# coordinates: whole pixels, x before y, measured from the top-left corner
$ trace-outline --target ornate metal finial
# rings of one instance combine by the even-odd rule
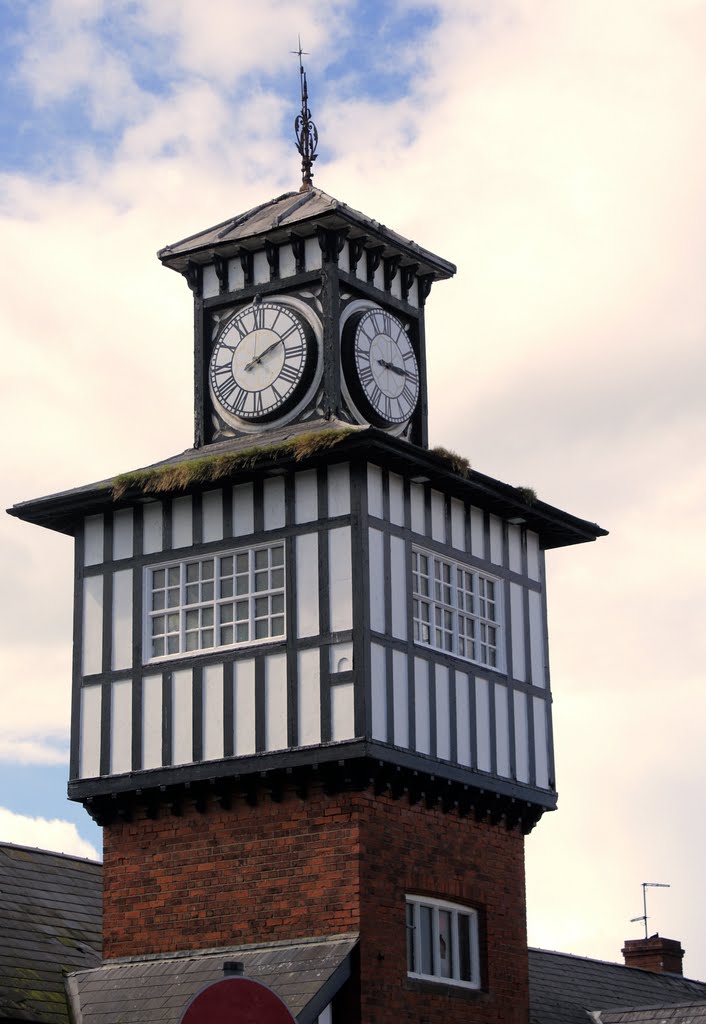
[[[295,131],[298,151],[302,157],[302,183],[300,191],[306,191],[312,188],[312,179],[313,175],[312,166],[317,157],[316,150],[318,143],[318,131],[311,117],[311,113],[308,106],[308,96],[306,75],[302,61],[303,55],[309,55],[302,50],[300,37],[298,37],[298,51],[290,51],[299,57],[300,69],[301,103],[301,113],[295,118]]]

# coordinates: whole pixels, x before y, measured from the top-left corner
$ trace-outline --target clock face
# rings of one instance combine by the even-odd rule
[[[316,344],[311,326],[296,310],[278,301],[263,301],[241,309],[226,322],[217,339],[210,359],[209,376],[211,394],[215,407],[229,423],[265,422],[281,415],[297,403],[310,382],[316,359]]]
[[[344,358],[355,399],[371,421],[383,425],[398,425],[407,421],[416,407],[419,395],[419,370],[414,350],[404,325],[394,315],[379,307],[374,307],[349,318],[344,329]]]

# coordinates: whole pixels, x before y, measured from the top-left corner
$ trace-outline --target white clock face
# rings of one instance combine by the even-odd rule
[[[386,424],[400,424],[408,420],[416,407],[419,394],[419,374],[417,360],[407,333],[402,323],[393,315],[379,306],[366,311],[356,318],[352,343],[354,375],[364,400],[374,416]]]
[[[293,309],[277,301],[263,301],[242,309],[227,321],[216,342],[211,357],[209,371],[210,390],[215,406],[228,421],[237,420],[248,422],[265,421],[280,415],[296,403],[309,383],[315,358],[315,343],[310,324]]]

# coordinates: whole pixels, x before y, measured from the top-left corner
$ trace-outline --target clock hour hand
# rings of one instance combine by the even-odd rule
[[[262,359],[278,346],[281,342],[281,338],[271,344],[257,356],[256,356],[245,365],[244,370],[248,371],[252,369],[255,364],[261,363]]]
[[[388,361],[383,359],[378,359],[378,363],[385,368],[400,376],[409,376],[406,370],[400,367],[399,367]]]

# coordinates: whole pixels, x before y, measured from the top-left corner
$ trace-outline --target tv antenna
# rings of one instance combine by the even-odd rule
[[[643,898],[643,915],[630,919],[632,924],[640,921],[644,922],[645,935],[645,939],[649,938],[648,931],[648,921],[646,897],[646,891],[648,887],[670,887],[669,883],[642,882]]]
[[[311,113],[308,104],[308,92],[306,74],[303,64],[303,55],[309,55],[302,49],[300,36],[298,38],[298,51],[290,51],[299,58],[301,102],[301,111],[295,119],[295,133],[297,144],[297,149],[302,158],[302,183],[300,191],[307,191],[312,189],[312,181],[313,173],[312,166],[317,157],[318,133],[316,126],[311,117]]]

